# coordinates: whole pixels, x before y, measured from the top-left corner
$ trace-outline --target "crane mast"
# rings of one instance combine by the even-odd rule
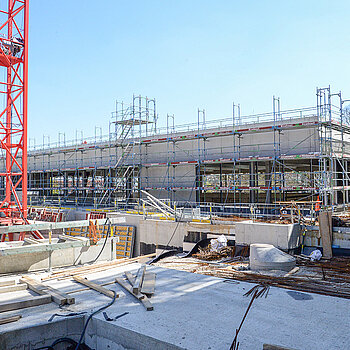
[[[0,77],[0,174],[0,225],[6,225],[21,224],[26,222],[27,214],[27,118],[28,96],[28,34],[29,0],[2,0],[0,4],[0,68],[1,72]]]

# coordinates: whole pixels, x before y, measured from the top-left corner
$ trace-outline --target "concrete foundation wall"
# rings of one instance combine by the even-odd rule
[[[98,241],[96,245],[90,245],[88,241],[86,245],[78,247],[59,248],[59,243],[55,244],[53,239],[52,251],[48,251],[50,246],[46,240],[43,240],[44,242],[41,247],[37,245],[26,245],[22,242],[6,243],[2,243],[0,246],[0,273],[9,273],[35,271],[46,269],[53,267],[59,267],[83,264],[94,261],[100,252],[105,241],[103,240]],[[107,261],[115,259],[116,255],[116,238],[109,238],[101,254],[98,259],[100,261]],[[9,254],[10,246],[14,247],[16,244],[16,254]]]
[[[156,252],[156,250],[161,251],[166,248],[167,244],[170,248],[179,249],[186,249],[186,243],[195,243],[201,239],[206,238],[212,238],[222,234],[226,235],[230,239],[234,239],[234,225],[222,224],[217,224],[213,225],[208,223],[178,222],[150,219],[144,220],[141,215],[123,214],[118,214],[110,213],[109,217],[116,217],[121,216],[125,217],[127,225],[135,226],[136,230],[134,253],[135,256],[147,254]]]

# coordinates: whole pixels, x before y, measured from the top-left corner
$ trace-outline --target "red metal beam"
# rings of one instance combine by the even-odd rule
[[[9,0],[0,2],[0,12],[2,20],[0,24],[0,69],[6,74],[0,74],[0,93],[6,94],[5,104],[0,105],[0,138],[0,149],[5,159],[5,168],[0,168],[0,212],[4,213],[0,219],[5,225],[25,223],[27,215],[27,119],[28,97],[28,31],[29,9],[29,0]]]

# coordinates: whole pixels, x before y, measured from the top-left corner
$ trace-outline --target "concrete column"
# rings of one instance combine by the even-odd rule
[[[285,161],[281,160],[282,166],[281,164],[282,169],[281,173],[282,171],[281,177],[282,175],[281,183],[281,187],[284,188],[286,187],[285,178],[285,167],[284,162]],[[284,201],[286,200],[286,195],[285,190],[282,190],[281,193],[281,200]]]
[[[345,175],[344,173],[345,179],[345,186],[349,186],[349,178],[348,165],[348,161],[346,160],[344,161],[344,165]],[[346,188],[345,193],[345,204],[349,203],[349,192]]]
[[[270,187],[272,187],[271,179],[271,175],[272,167],[271,162],[267,161],[269,162],[265,162],[265,186]],[[267,190],[266,193],[266,203],[269,204],[272,202],[271,199],[271,190]]]
[[[223,180],[222,167],[222,163],[220,163],[220,188],[223,186]],[[220,190],[220,203],[223,203],[223,193],[221,189]]]
[[[42,194],[43,196],[47,196],[46,183],[46,173],[45,170],[42,174],[41,172],[41,182]]]
[[[64,189],[63,192],[64,198],[66,198],[68,194],[68,176],[66,171],[64,171],[63,174],[63,185]]]
[[[87,172],[88,171],[84,170],[82,172],[82,187],[86,188],[87,186]],[[88,194],[88,190],[86,189],[85,188],[82,192],[85,198]]]
[[[131,169],[126,175],[126,187],[125,192],[126,198],[127,200],[132,198],[132,191],[133,173]]]
[[[249,163],[250,187],[256,187],[257,185],[257,162],[253,162],[253,161]],[[259,191],[250,189],[250,203],[257,203],[258,201],[258,192]]]
[[[200,164],[197,164],[195,170],[195,177],[196,175],[195,186],[198,188],[202,187],[201,186],[200,167]],[[199,203],[200,203],[200,193],[201,193],[200,189],[196,189],[196,202]]]

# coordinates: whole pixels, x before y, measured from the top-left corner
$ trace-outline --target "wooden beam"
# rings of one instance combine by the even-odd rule
[[[62,235],[58,235],[58,238],[62,240],[67,240],[80,241],[84,241],[84,238],[82,237],[76,236],[72,236],[64,234],[60,234]]]
[[[6,324],[9,323],[18,321],[22,316],[20,315],[13,315],[15,316],[7,317],[0,318],[0,325]]]
[[[125,275],[127,279],[131,285],[134,285],[136,278],[136,276],[130,272],[125,272]]]
[[[107,289],[100,285],[96,283],[90,281],[85,278],[78,276],[73,276],[73,278],[75,281],[88,287],[111,298],[114,298],[114,292],[108,289]],[[116,295],[117,299],[119,296],[117,293]]]
[[[45,295],[27,297],[27,298],[20,301],[12,301],[0,302],[0,312],[4,312],[11,311],[24,308],[32,307],[45,304],[51,303],[51,295],[47,294],[43,294]]]
[[[25,276],[20,279],[20,282],[27,284],[28,288],[40,295],[44,295],[47,294],[51,295],[52,301],[59,305],[74,304],[75,302],[75,298],[70,296],[67,294],[53,288],[49,286],[47,286],[31,278],[26,276]]]
[[[127,282],[121,278],[116,278],[116,280],[115,281],[137,299],[141,302],[146,309],[147,311],[151,311],[154,309],[153,306],[147,297],[148,296],[138,293],[134,293],[133,291],[133,287]]]
[[[27,237],[28,238],[24,238],[24,242],[25,242],[29,244],[42,244],[42,242],[38,241],[40,240],[34,239]]]
[[[319,215],[319,228],[322,241],[323,253],[323,257],[329,260],[332,256],[332,212],[328,211],[326,212],[321,212]]]
[[[296,266],[283,276],[284,277],[288,277],[297,272],[300,270],[300,267]]]
[[[18,291],[22,290],[26,290],[27,288],[27,284],[16,284],[18,285],[13,285],[2,287],[0,287],[0,294],[5,293]]]
[[[0,287],[14,285],[16,284],[16,281],[14,280],[8,280],[6,281],[0,281]]]
[[[269,344],[263,344],[263,350],[296,350],[294,349],[285,347]]]
[[[129,264],[134,262],[138,262],[141,259],[156,257],[156,253],[146,255],[133,258],[129,258],[117,259],[113,261],[104,263],[98,263],[91,265],[85,265],[74,268],[64,270],[66,271],[61,271],[53,272],[50,276],[42,278],[43,282],[45,280],[70,278],[74,275],[92,273],[105,270],[111,268],[125,264]]]
[[[144,263],[139,270],[138,270],[135,281],[133,285],[133,293],[137,294],[140,293],[141,288],[144,276],[146,270],[146,266]]]
[[[144,277],[141,289],[141,293],[145,294],[148,296],[152,295],[154,294],[155,286],[156,274],[151,272],[146,272],[144,276]]]

